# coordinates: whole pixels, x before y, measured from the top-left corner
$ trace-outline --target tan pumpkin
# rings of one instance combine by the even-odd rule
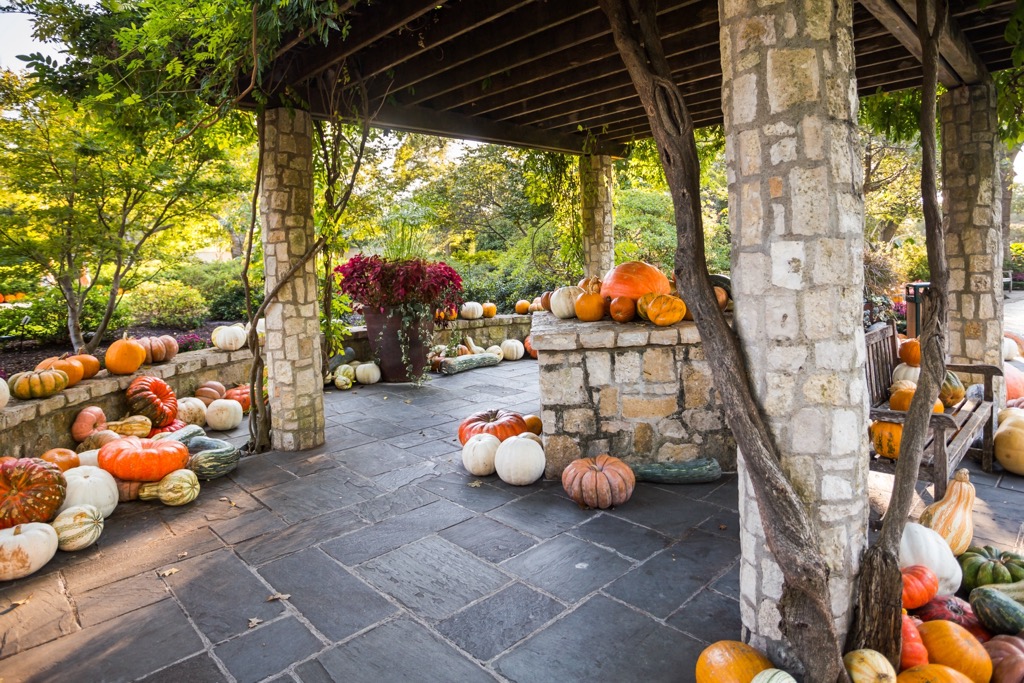
[[[973,523],[972,510],[976,495],[975,487],[971,484],[968,469],[959,469],[949,483],[945,497],[928,506],[921,515],[919,523],[939,533],[946,540],[955,556],[964,553],[970,545],[973,537]]]
[[[162,336],[144,337],[137,340],[144,349],[146,354],[144,361],[145,365],[170,361],[178,352],[178,345],[176,340],[167,334]]]
[[[224,398],[226,391],[225,386],[219,382],[211,381],[203,382],[196,390],[194,395],[208,406],[215,400]]]
[[[875,650],[862,649],[849,652],[843,658],[843,662],[852,683],[895,683],[897,679],[897,673],[892,665],[885,656]]]
[[[102,409],[98,406],[88,406],[80,411],[73,422],[71,429],[72,438],[79,443],[83,441],[91,435],[106,428],[106,418]]]
[[[995,434],[994,452],[997,461],[1007,470],[1012,473],[1024,476],[1024,419],[1015,418],[1008,420],[1000,425]]]

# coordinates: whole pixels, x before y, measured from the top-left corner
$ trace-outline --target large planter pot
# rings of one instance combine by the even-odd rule
[[[427,358],[433,330],[433,321],[429,317],[423,318],[408,325],[404,324],[401,314],[393,309],[387,309],[383,312],[364,310],[368,340],[372,351],[378,359],[383,382],[408,382],[423,375],[427,366]],[[407,340],[408,348],[403,358],[403,343]],[[403,335],[398,333],[404,328]]]

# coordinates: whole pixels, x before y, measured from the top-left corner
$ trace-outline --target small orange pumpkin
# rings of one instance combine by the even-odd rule
[[[67,387],[73,386],[79,382],[84,378],[85,370],[84,366],[79,360],[66,354],[59,357],[53,357],[45,359],[38,364],[35,369],[37,371],[49,369],[58,369],[64,371],[68,377]]]
[[[609,313],[613,320],[620,323],[626,323],[632,321],[636,316],[636,302],[632,299],[628,297],[616,297],[610,301]]]
[[[101,368],[100,360],[90,354],[77,354],[69,358],[77,360],[83,365],[84,371],[83,379],[89,379],[95,376]]]
[[[759,673],[772,667],[772,663],[761,653],[752,647],[742,642],[725,640],[716,642],[704,649],[698,657],[695,674],[697,683],[749,683]]]
[[[523,418],[526,423],[528,431],[535,434],[540,435],[543,430],[543,425],[540,417],[533,414],[523,415]]]
[[[635,477],[629,466],[623,460],[604,454],[593,458],[583,458],[572,461],[564,470],[562,476],[563,488],[572,500],[582,507],[601,509],[622,505],[629,500],[635,487]]]
[[[524,315],[529,313],[530,303],[529,301],[521,299],[516,302],[515,307],[515,312],[520,315]]]
[[[604,316],[605,310],[605,302],[600,294],[592,291],[585,291],[575,299],[574,308],[576,317],[585,322],[593,322],[601,320]]]
[[[647,319],[656,325],[661,326],[666,326],[674,324],[683,319],[687,309],[685,303],[677,297],[669,295],[657,295],[647,303],[646,308]]]
[[[876,453],[883,457],[889,458],[894,460],[898,458],[903,428],[903,424],[881,421],[874,421],[870,427],[870,431],[873,447]]]
[[[43,453],[39,458],[57,466],[62,472],[72,468],[80,466],[79,454],[74,451],[66,448],[52,448]]]
[[[127,336],[127,333],[123,338],[116,341],[108,347],[105,356],[105,364],[107,369],[111,374],[124,375],[131,374],[137,371],[145,360],[146,356],[145,348],[134,339]]]
[[[925,565],[911,565],[900,570],[902,579],[902,604],[904,609],[916,609],[925,605],[938,593],[939,583],[937,575]]]
[[[497,313],[497,309],[496,304],[490,302],[486,302],[482,304],[482,314],[483,318],[493,318]]]
[[[904,389],[895,390],[890,396],[889,406],[892,410],[903,411],[909,410],[911,402],[917,389]],[[933,407],[933,413],[939,413],[944,412],[945,407],[942,401],[937,399]]]
[[[908,365],[916,367],[920,366],[921,356],[920,341],[916,338],[906,340],[900,345],[898,353],[900,360]]]

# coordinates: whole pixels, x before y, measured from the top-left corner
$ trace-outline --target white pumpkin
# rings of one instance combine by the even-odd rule
[[[221,350],[232,351],[237,350],[245,346],[247,340],[244,328],[231,325],[233,326],[223,326],[217,327],[211,335],[211,339],[215,347]]]
[[[543,447],[543,441],[541,436],[537,434],[530,432],[524,432],[518,435],[519,438],[523,438],[531,440],[535,442]]]
[[[355,378],[358,383],[363,384],[373,384],[379,382],[381,378],[381,372],[379,367],[374,363],[361,363],[355,370]]]
[[[495,345],[485,349],[485,353],[496,355],[500,361],[504,360],[504,353],[500,346]]]
[[[495,469],[500,479],[505,482],[512,485],[528,485],[533,483],[543,476],[546,463],[543,447],[532,440],[521,438],[517,436],[502,441],[495,454]]]
[[[582,288],[576,286],[560,287],[554,291],[550,298],[550,311],[557,317],[561,319],[567,319],[576,317],[575,308],[575,301],[578,296],[583,293]]]
[[[899,556],[900,569],[915,565],[924,565],[933,571],[939,579],[939,595],[952,595],[959,589],[962,578],[962,570],[945,539],[935,531],[922,525],[908,522],[901,538]]]
[[[119,499],[116,480],[110,473],[96,466],[86,465],[82,465],[66,470],[64,474],[67,483],[65,500],[57,512],[59,513],[72,507],[83,505],[90,505],[98,509],[103,518],[109,517],[116,507]]]
[[[342,374],[337,374],[334,378],[333,382],[335,387],[341,390],[347,390],[352,388],[353,382],[351,378],[347,376]]]
[[[206,404],[198,398],[192,397],[183,397],[177,399],[178,412],[177,417],[187,424],[196,425],[201,427],[206,424],[206,414],[207,408]]]
[[[900,380],[907,380],[916,383],[918,382],[920,373],[920,367],[916,366],[911,366],[905,363],[901,363],[893,370],[893,383]]]
[[[80,466],[91,466],[98,467],[98,457],[99,449],[92,449],[78,453]]]
[[[760,672],[752,679],[750,683],[796,683],[796,680],[788,673],[780,669],[772,668]]]
[[[226,431],[231,430],[240,425],[243,418],[243,411],[240,403],[232,399],[215,399],[207,408],[207,424],[210,429],[218,431]]]
[[[34,522],[17,525],[13,527],[0,530],[0,581],[7,581],[26,577],[37,571],[53,558],[58,548],[58,536],[53,527],[45,523]]]
[[[462,461],[465,468],[469,473],[478,476],[487,476],[495,473],[495,454],[502,441],[492,434],[481,433],[472,436],[466,442],[462,450]]]
[[[84,504],[69,507],[60,512],[51,523],[58,537],[58,548],[63,551],[77,551],[88,547],[97,541],[100,536],[104,526],[104,515],[93,505]]]
[[[514,339],[507,339],[501,342],[500,347],[504,355],[505,360],[520,360],[525,354],[525,347],[521,341]]]
[[[6,381],[0,379],[0,410],[2,410],[8,403],[10,399],[10,390],[8,385]]]
[[[482,303],[469,301],[462,304],[460,309],[459,316],[465,319],[480,319],[483,315]]]
[[[1014,340],[1007,337],[1002,338],[1002,360],[1011,360],[1020,357],[1020,352],[1019,348]]]

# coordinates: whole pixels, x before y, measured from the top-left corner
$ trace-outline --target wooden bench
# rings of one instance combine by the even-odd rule
[[[990,365],[947,364],[947,369],[961,375],[973,375],[982,377],[983,396],[981,400],[967,396],[961,402],[942,413],[932,414],[930,422],[930,434],[926,442],[918,478],[934,483],[936,501],[944,496],[948,480],[965,455],[970,451],[972,455],[980,458],[984,471],[992,472],[995,419],[993,387],[993,377],[1003,375],[1002,368]],[[906,412],[889,410],[888,402],[893,370],[900,362],[898,355],[898,341],[895,322],[868,332],[865,336],[867,354],[866,373],[871,405],[870,419],[901,423],[905,422]],[[872,451],[871,470],[894,474],[896,461],[882,457]],[[979,433],[983,433],[983,446],[979,451],[971,447]]]

